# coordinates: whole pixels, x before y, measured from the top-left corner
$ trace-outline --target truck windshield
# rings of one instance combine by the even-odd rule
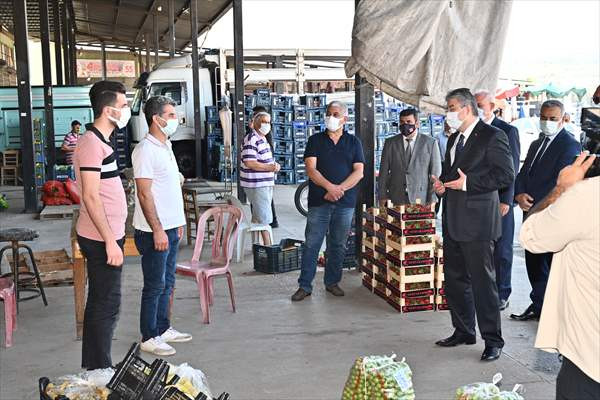
[[[132,111],[132,115],[139,115],[139,113],[142,101],[143,100],[144,88],[139,88],[137,89],[136,89],[132,103],[131,109]]]
[[[180,82],[161,82],[159,83],[153,83],[150,88],[149,96],[164,96],[168,97],[174,101],[178,105],[182,105],[182,86]]]

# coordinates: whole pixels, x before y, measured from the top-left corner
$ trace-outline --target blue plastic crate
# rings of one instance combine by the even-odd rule
[[[346,131],[350,134],[354,135],[355,133],[355,123],[353,122],[348,122],[344,125],[346,126]]]
[[[206,122],[206,134],[209,135],[222,136],[222,131],[221,126],[219,122]]]
[[[306,149],[306,141],[302,140],[296,140],[295,143],[294,150],[295,154],[299,154],[303,156]]]
[[[325,108],[327,104],[326,103],[326,94],[307,94],[300,96],[299,101],[300,101],[300,105],[304,105],[308,109]]]
[[[307,111],[306,106],[302,105],[296,105],[293,107],[294,115],[294,121],[306,121],[307,119]]]
[[[326,111],[322,109],[317,109],[313,110],[308,110],[307,113],[307,123],[310,124],[320,124],[324,122],[325,118]]]
[[[268,88],[256,88],[253,93],[257,96],[260,97],[270,97],[270,89]]]
[[[378,138],[380,136],[384,136],[388,135],[389,131],[389,123],[387,122],[381,121],[377,121],[375,124],[375,134]]]
[[[289,185],[294,184],[295,180],[295,171],[293,170],[281,170],[276,174],[276,178],[275,183],[278,184]]]
[[[306,140],[307,136],[307,126],[304,121],[295,121],[292,125],[293,132],[293,136],[295,140]]]
[[[294,105],[294,100],[292,96],[280,95],[274,94],[272,95],[271,96],[271,107],[274,109],[292,109]]]
[[[281,167],[281,169],[293,169],[295,164],[295,159],[289,155],[281,154],[275,154],[274,157],[275,162],[277,162]]]
[[[46,159],[45,160],[45,156],[43,152],[36,152],[34,157],[34,161],[38,163],[45,163]]]
[[[386,109],[384,104],[377,105],[377,103],[374,107],[375,119],[376,122],[385,121],[386,119]]]
[[[294,138],[293,127],[292,125],[287,125],[276,123],[272,125],[272,135],[274,139],[289,140],[293,140]]]
[[[206,120],[210,122],[212,122],[219,121],[219,112],[217,106],[206,106],[205,109]]]
[[[273,142],[273,153],[278,154],[293,154],[294,152],[294,141],[290,141],[280,140],[275,139]]]
[[[307,136],[309,137],[317,133],[320,133],[325,131],[325,127],[324,124],[318,124],[316,125],[307,125]]]
[[[304,156],[305,155],[296,153],[294,157],[294,168],[297,169],[302,168],[300,169],[305,169],[305,163]]]
[[[292,110],[273,110],[271,114],[272,121],[273,123],[284,124],[291,124],[294,120],[294,111]]]
[[[308,180],[308,177],[305,170],[300,169],[295,171],[295,183],[298,184],[304,183],[304,182]]]
[[[74,169],[72,165],[55,165],[54,168],[54,175],[55,179],[61,181],[65,181],[68,179],[75,180],[75,173]]]
[[[264,97],[253,95],[248,95],[245,99],[245,108],[251,109],[257,106],[263,106],[269,109],[271,104],[270,100],[270,96]]]

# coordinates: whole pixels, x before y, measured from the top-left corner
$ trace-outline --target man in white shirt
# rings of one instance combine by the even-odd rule
[[[563,363],[557,378],[556,400],[585,400],[600,399],[600,202],[600,177],[583,179],[586,172],[595,160],[595,156],[587,157],[589,153],[584,151],[573,164],[561,170],[554,188],[546,197],[531,208],[520,232],[520,240],[523,247],[533,253],[554,252],[535,347],[551,352],[559,352],[563,357]]]
[[[133,220],[136,247],[142,256],[142,267],[144,278],[141,303],[140,326],[142,337],[141,350],[160,356],[175,354],[175,349],[167,342],[184,342],[192,339],[191,335],[179,332],[171,327],[169,317],[169,304],[175,281],[175,273],[178,244],[182,236],[185,219],[179,169],[168,138],[176,131],[179,124],[174,102],[165,96],[157,96],[148,99],[144,108],[144,112],[149,128],[149,134],[133,149],[132,160],[137,193]]]

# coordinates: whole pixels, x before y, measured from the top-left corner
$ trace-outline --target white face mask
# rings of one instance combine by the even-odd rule
[[[169,137],[175,133],[179,125],[179,120],[177,119],[169,119],[167,120],[160,117],[158,117],[162,120],[166,122],[166,126],[163,127],[159,126],[162,132],[168,137]]]
[[[559,122],[557,121],[552,121],[548,120],[544,121],[540,120],[540,128],[544,135],[548,136],[552,136],[557,133],[558,133],[559,129]]]
[[[125,107],[120,109],[113,107],[109,107],[114,110],[120,111],[120,117],[121,118],[117,119],[111,116],[108,117],[111,121],[115,123],[119,129],[121,129],[125,127],[129,121],[129,120],[131,116],[131,110],[129,107]]]
[[[271,130],[271,124],[269,123],[261,123],[259,130],[259,132],[263,134],[263,135],[267,135]]]
[[[446,117],[446,122],[450,128],[452,128],[456,130],[462,125],[463,121],[459,119],[458,114],[460,113],[457,111],[453,112],[447,112]]]
[[[325,121],[326,126],[327,130],[331,131],[332,132],[336,132],[341,126],[341,119],[337,118],[333,116],[326,116]]]

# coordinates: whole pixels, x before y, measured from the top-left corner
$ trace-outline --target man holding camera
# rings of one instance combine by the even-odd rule
[[[520,232],[520,243],[530,253],[553,253],[552,266],[548,281],[535,347],[551,352],[559,352],[563,359],[562,366],[557,378],[556,400],[588,400],[600,398],[600,226],[600,177],[583,179],[596,157],[584,151],[573,164],[561,170],[555,186],[548,196],[531,208]]]

